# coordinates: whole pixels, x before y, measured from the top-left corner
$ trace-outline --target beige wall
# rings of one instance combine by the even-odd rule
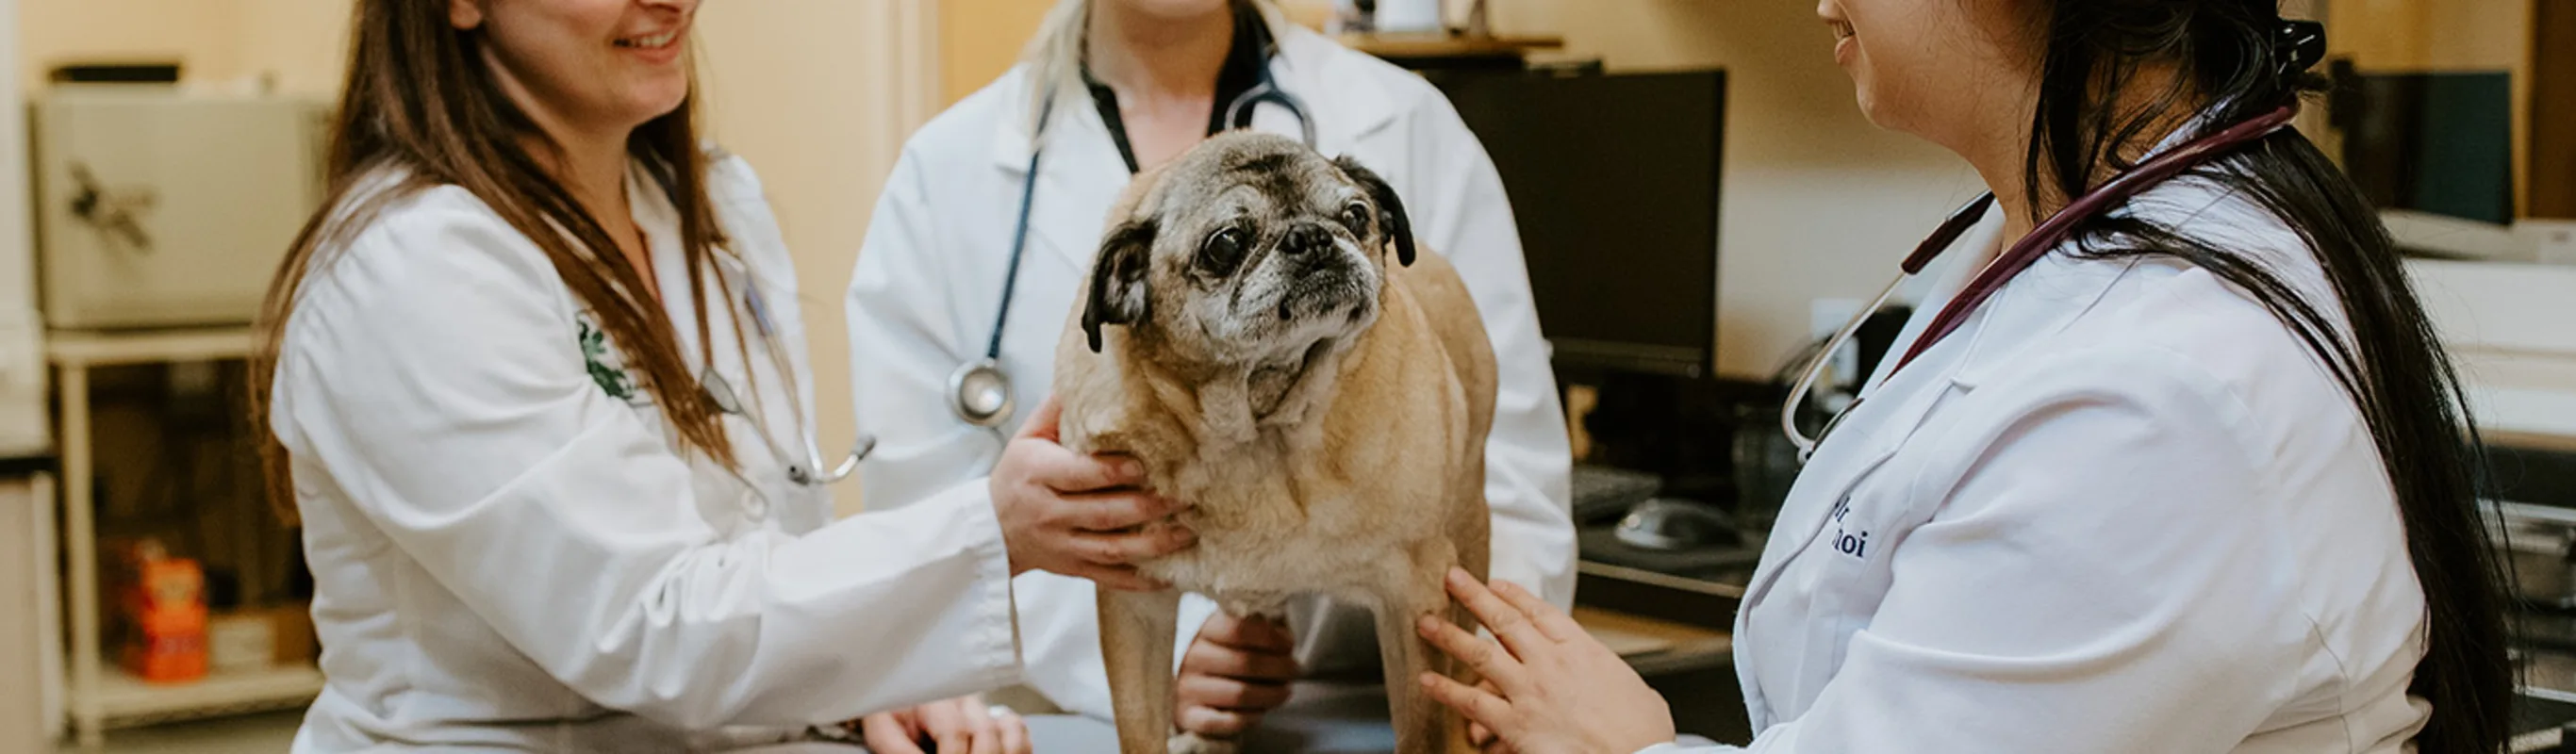
[[[236,48],[233,59],[240,76],[272,76],[282,91],[328,97],[336,93],[345,66],[353,0],[228,0],[236,5],[232,26]],[[63,0],[29,0],[37,2],[59,2]]]
[[[1599,56],[1613,69],[1725,67],[1729,86],[1721,189],[1718,335],[1719,371],[1732,376],[1766,377],[1808,338],[1810,303],[1819,298],[1867,298],[1892,276],[1900,259],[1947,213],[1982,189],[1974,174],[1952,155],[1915,138],[1879,130],[1858,113],[1848,79],[1831,60],[1829,35],[1815,17],[1812,3],[1679,0],[1496,0],[1492,12],[1497,31],[1563,34],[1570,54]]]
[[[238,75],[238,41],[233,30],[237,0],[22,0],[19,4],[19,31],[22,81],[34,86],[57,63],[87,60],[181,60],[195,77],[226,78]]]
[[[706,110],[714,136],[757,168],[795,257],[816,385],[819,442],[827,458],[846,451],[855,431],[850,396],[850,359],[843,299],[872,209],[908,126],[895,122],[886,111],[892,80],[891,0],[761,0],[755,3],[709,3],[700,11],[700,49],[705,72]],[[854,480],[835,488],[845,511],[854,510],[860,494]]]
[[[335,90],[343,63],[351,0],[23,0],[20,4],[20,80],[32,90],[39,89],[52,66],[75,61],[179,61],[191,82],[226,82],[271,76],[285,92],[325,94]]]
[[[1055,0],[939,0],[940,25],[941,103],[954,103],[991,82],[1012,67],[1023,47]]]
[[[873,204],[901,137],[926,114],[927,103],[908,105],[907,77],[920,79],[924,97],[932,68],[904,58],[927,48],[904,35],[929,33],[927,24],[906,25],[918,0],[761,0],[705,4],[700,11],[698,49],[703,71],[704,111],[711,135],[758,168],[796,260],[816,378],[818,432],[827,455],[845,450],[852,438],[847,345],[841,300]],[[50,63],[81,57],[182,57],[194,81],[217,81],[271,75],[287,91],[328,94],[337,88],[344,64],[351,0],[21,0],[22,79],[36,89]],[[848,509],[858,501],[854,482],[839,489]]]

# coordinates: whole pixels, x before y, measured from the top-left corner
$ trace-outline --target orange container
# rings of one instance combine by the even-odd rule
[[[202,569],[194,560],[168,557],[157,545],[149,543],[126,549],[120,575],[121,611],[126,630],[121,663],[127,671],[147,682],[164,684],[189,682],[203,678],[208,673],[207,610]]]

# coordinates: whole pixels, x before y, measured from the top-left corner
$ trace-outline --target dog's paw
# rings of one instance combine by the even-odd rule
[[[1182,732],[1171,737],[1168,741],[1169,754],[1236,754],[1238,750],[1237,742],[1230,740],[1204,738],[1194,733]]]

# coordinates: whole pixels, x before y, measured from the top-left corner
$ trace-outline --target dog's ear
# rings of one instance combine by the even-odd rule
[[[1107,325],[1131,325],[1144,320],[1148,313],[1148,271],[1151,247],[1157,232],[1157,223],[1149,218],[1122,222],[1107,235],[1095,257],[1088,297],[1084,307],[1082,323],[1090,349],[1096,354],[1103,349],[1102,326]]]
[[[1412,264],[1416,256],[1416,243],[1407,214],[1398,195],[1391,185],[1380,176],[1348,155],[1335,159],[1334,164],[1368,193],[1382,218],[1382,231],[1397,247],[1399,262],[1406,267]]]

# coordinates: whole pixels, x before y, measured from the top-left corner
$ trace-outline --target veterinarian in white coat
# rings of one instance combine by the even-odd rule
[[[1733,639],[1756,752],[2116,753],[2500,752],[2511,683],[2495,581],[2444,358],[2366,201],[2289,123],[2309,68],[2326,50],[2320,29],[2235,0],[1986,4],[1933,0],[1828,0],[1820,7],[1872,120],[1950,146],[1984,175],[1993,194],[1931,239],[1941,277],[1858,403],[1823,440],[1791,491],[1738,613]],[[1675,752],[1673,718],[1653,691],[1556,609],[1452,575],[1451,590],[1495,631],[1499,644],[1426,619],[1422,630],[1494,682],[1490,691],[1425,677],[1435,695],[1520,751]],[[2039,123],[2137,125],[2139,136],[2108,145],[2087,126],[2031,132]],[[2151,108],[2171,83],[2193,108]],[[2159,182],[2170,168],[2226,167]],[[2138,164],[2098,165],[2102,154],[2134,155]],[[2072,199],[2030,200],[2025,185]],[[2054,169],[2025,184],[2023,164]]]
[[[1575,551],[1568,507],[1569,447],[1546,349],[1539,332],[1511,210],[1489,159],[1443,96],[1422,78],[1243,4],[1229,22],[1227,1],[1070,0],[1049,23],[1081,22],[1082,12],[1122,14],[1120,23],[1159,23],[1182,10],[1238,27],[1232,50],[1220,32],[1212,49],[1235,60],[1218,83],[1258,81],[1239,64],[1244,54],[1301,104],[1321,153],[1354,156],[1396,186],[1426,248],[1449,256],[1469,287],[1493,336],[1500,377],[1497,414],[1488,455],[1488,497],[1493,509],[1494,576],[1529,586],[1561,606],[1571,600]],[[971,426],[951,410],[950,378],[961,366],[984,358],[1004,297],[1024,183],[1032,155],[1032,67],[1025,63],[936,118],[909,141],[879,204],[853,277],[848,299],[858,425],[882,444],[860,473],[870,509],[911,505],[987,473],[1010,430]],[[1043,145],[1023,253],[1000,345],[998,367],[1009,375],[1018,407],[1032,406],[1049,392],[1055,349],[1102,234],[1111,203],[1132,177],[1125,143],[1114,137],[1102,108],[1077,83],[1060,90]],[[1110,712],[1089,583],[1033,575],[1022,579],[1017,593],[1030,683],[1066,709],[1105,718]],[[1200,137],[1198,123],[1222,114],[1231,98],[1222,94],[1183,123],[1191,138],[1157,144],[1138,123],[1133,148],[1149,166]],[[1273,103],[1256,108],[1255,128],[1296,137],[1303,129],[1289,108]],[[1214,607],[1197,598],[1185,603],[1181,639],[1190,641]],[[1106,42],[1095,24],[1090,67],[1101,73]],[[1251,39],[1275,39],[1275,54],[1261,54]]]
[[[253,370],[271,440],[271,486],[300,514],[326,683],[293,745],[298,754],[401,751],[703,752],[769,744],[845,751],[845,723],[874,712],[865,735],[879,754],[929,736],[946,752],[1027,752],[1025,727],[969,701],[924,703],[1016,682],[1019,666],[1010,577],[1035,567],[1077,573],[1186,545],[1170,540],[1136,552],[1063,523],[1076,518],[1104,528],[1153,520],[1171,509],[1137,494],[1083,498],[1047,491],[1116,488],[1120,469],[1036,439],[1015,443],[992,484],[956,485],[909,509],[836,520],[826,485],[838,458],[816,448],[810,372],[792,262],[759,183],[743,160],[705,151],[688,126],[690,0],[451,4],[364,0],[330,178],[336,192],[287,260],[263,318],[265,345]]]

